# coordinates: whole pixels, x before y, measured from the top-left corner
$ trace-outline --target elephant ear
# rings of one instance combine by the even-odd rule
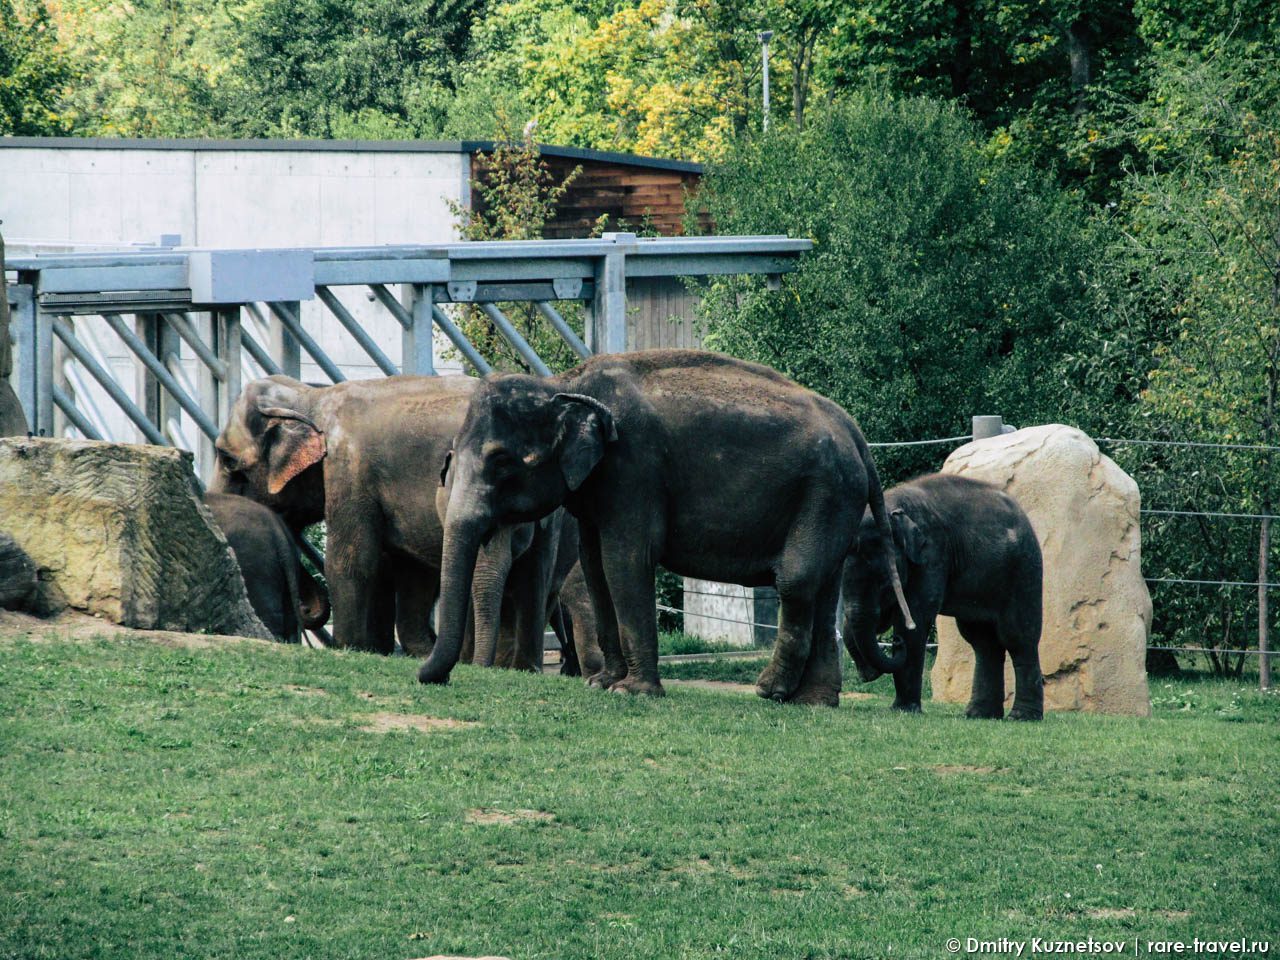
[[[895,509],[890,516],[890,520],[896,544],[910,563],[917,565],[923,565],[925,558],[925,551],[928,541],[925,535],[909,516],[902,509]]]
[[[563,477],[569,490],[577,490],[584,482],[603,456],[606,444],[617,440],[618,435],[612,412],[606,405],[592,397],[580,394],[556,394],[553,399],[559,406],[556,452]]]
[[[273,496],[279,494],[292,479],[324,458],[328,450],[324,435],[310,418],[290,408],[276,407],[260,407],[259,411],[266,419],[264,438],[268,471],[268,492]]]

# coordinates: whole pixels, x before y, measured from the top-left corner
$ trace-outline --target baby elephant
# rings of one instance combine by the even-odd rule
[[[1029,519],[1012,498],[990,485],[955,475],[933,473],[885,491],[899,573],[917,629],[905,630],[891,592],[880,536],[869,514],[863,519],[856,550],[846,562],[843,573],[844,641],[864,682],[889,672],[895,674],[895,709],[919,712],[925,645],[937,614],[955,617],[961,635],[975,649],[976,665],[967,716],[999,719],[1004,714],[1004,657],[1008,651],[1015,671],[1015,697],[1009,719],[1040,720],[1043,713],[1043,682],[1038,653],[1042,622],[1042,556]],[[876,637],[893,625],[896,650],[891,658],[881,652]]]
[[[268,630],[279,640],[294,643],[300,642],[302,629],[319,630],[329,618],[330,606],[327,592],[307,572],[301,562],[298,547],[281,518],[270,509],[244,497],[208,492],[203,499],[232,549],[241,570],[250,603]]]

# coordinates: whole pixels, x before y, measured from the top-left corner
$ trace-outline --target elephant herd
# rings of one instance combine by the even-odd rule
[[[757,684],[758,695],[778,701],[835,706],[842,686],[835,616],[843,585],[845,644],[864,679],[892,671],[900,710],[919,710],[925,642],[937,614],[953,615],[978,656],[970,716],[1001,717],[1004,711],[1004,656],[1011,654],[1017,680],[1012,718],[1039,719],[1043,700],[1038,654],[1041,576],[1039,547],[1024,514],[1007,495],[975,481],[935,474],[885,492],[860,429],[843,408],[767,367],[704,351],[660,350],[596,356],[561,376],[401,377],[317,387],[276,375],[247,385],[219,437],[210,502],[250,581],[280,583],[272,596],[297,599],[280,635],[322,623],[331,603],[334,644],[391,653],[397,636],[406,653],[426,657],[417,674],[423,684],[445,683],[458,660],[539,670],[544,629],[550,621],[566,653],[566,673],[579,669],[592,687],[661,696],[654,574],[659,564],[681,576],[778,589],[778,640]],[[307,524],[326,521],[328,600],[292,557],[283,576],[249,570],[254,557],[276,557],[275,533],[240,547],[223,517],[236,502],[296,536]],[[895,630],[895,654],[880,651],[878,634]],[[430,620],[438,603],[438,637]]]

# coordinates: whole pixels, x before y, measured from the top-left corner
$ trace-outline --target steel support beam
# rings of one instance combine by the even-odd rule
[[[529,366],[534,373],[540,376],[551,376],[551,371],[505,315],[494,304],[480,304],[480,308],[491,321],[501,334]]]
[[[381,370],[391,377],[401,372],[377,345],[370,335],[365,331],[332,291],[328,287],[320,286],[316,288],[317,295],[335,317]]]
[[[112,314],[105,314],[104,318],[125,344],[154,376],[159,383],[188,414],[203,433],[211,439],[216,438],[219,429],[204,413],[197,402],[184,391],[162,362],[134,332],[129,329],[120,316]]]
[[[406,285],[406,293],[410,301],[410,324],[402,330],[402,367],[405,373],[432,375],[436,373],[434,364],[432,315],[433,293],[431,285],[423,284]]]
[[[535,307],[578,356],[584,359],[590,356],[591,352],[563,318],[548,302],[536,302]]]
[[[279,320],[287,332],[312,358],[333,383],[344,382],[346,378],[313,338],[302,327],[300,321],[299,305],[297,301],[291,302],[270,302],[268,305],[271,311]],[[299,373],[289,374],[289,368],[282,365],[285,373],[300,380],[300,359],[294,363]]]
[[[69,321],[63,317],[55,317],[49,325],[53,333],[72,355],[99,384],[141,432],[148,442],[159,445],[166,445],[166,440],[109,373],[101,367],[86,348],[76,337]],[[53,404],[53,389],[48,392],[49,405]]]

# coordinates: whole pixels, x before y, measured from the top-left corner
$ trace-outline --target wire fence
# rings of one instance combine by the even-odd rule
[[[683,616],[686,625],[708,621],[756,631],[778,631],[777,623],[758,618],[756,599],[774,600],[773,610],[776,614],[776,591],[769,588],[739,588],[740,592],[725,592],[693,586],[703,581],[687,581],[680,597],[714,598],[733,602],[714,609],[700,609],[708,604],[680,600],[656,605],[661,612]],[[1098,445],[1111,447],[1178,448],[1193,451],[1220,451],[1280,453],[1280,446],[1240,443],[1214,443],[1202,441],[1162,440],[1106,437],[1094,440]],[[1280,588],[1280,582],[1236,579],[1165,575],[1144,578],[1149,585],[1197,589],[1209,587],[1228,590],[1243,588],[1270,590]],[[1238,646],[1180,645],[1155,643],[1147,645],[1147,652],[1185,656],[1206,656],[1216,663],[1227,657],[1269,657],[1276,651]],[[1216,510],[1175,509],[1168,507],[1141,508],[1141,518],[1199,518],[1218,521],[1247,521],[1255,523],[1280,519],[1280,514]],[[867,443],[875,449],[964,444],[975,438],[970,434],[927,440]],[[709,658],[720,656],[742,656],[751,650],[727,650],[722,652],[688,655]],[[758,644],[761,637],[753,632],[753,640]]]

